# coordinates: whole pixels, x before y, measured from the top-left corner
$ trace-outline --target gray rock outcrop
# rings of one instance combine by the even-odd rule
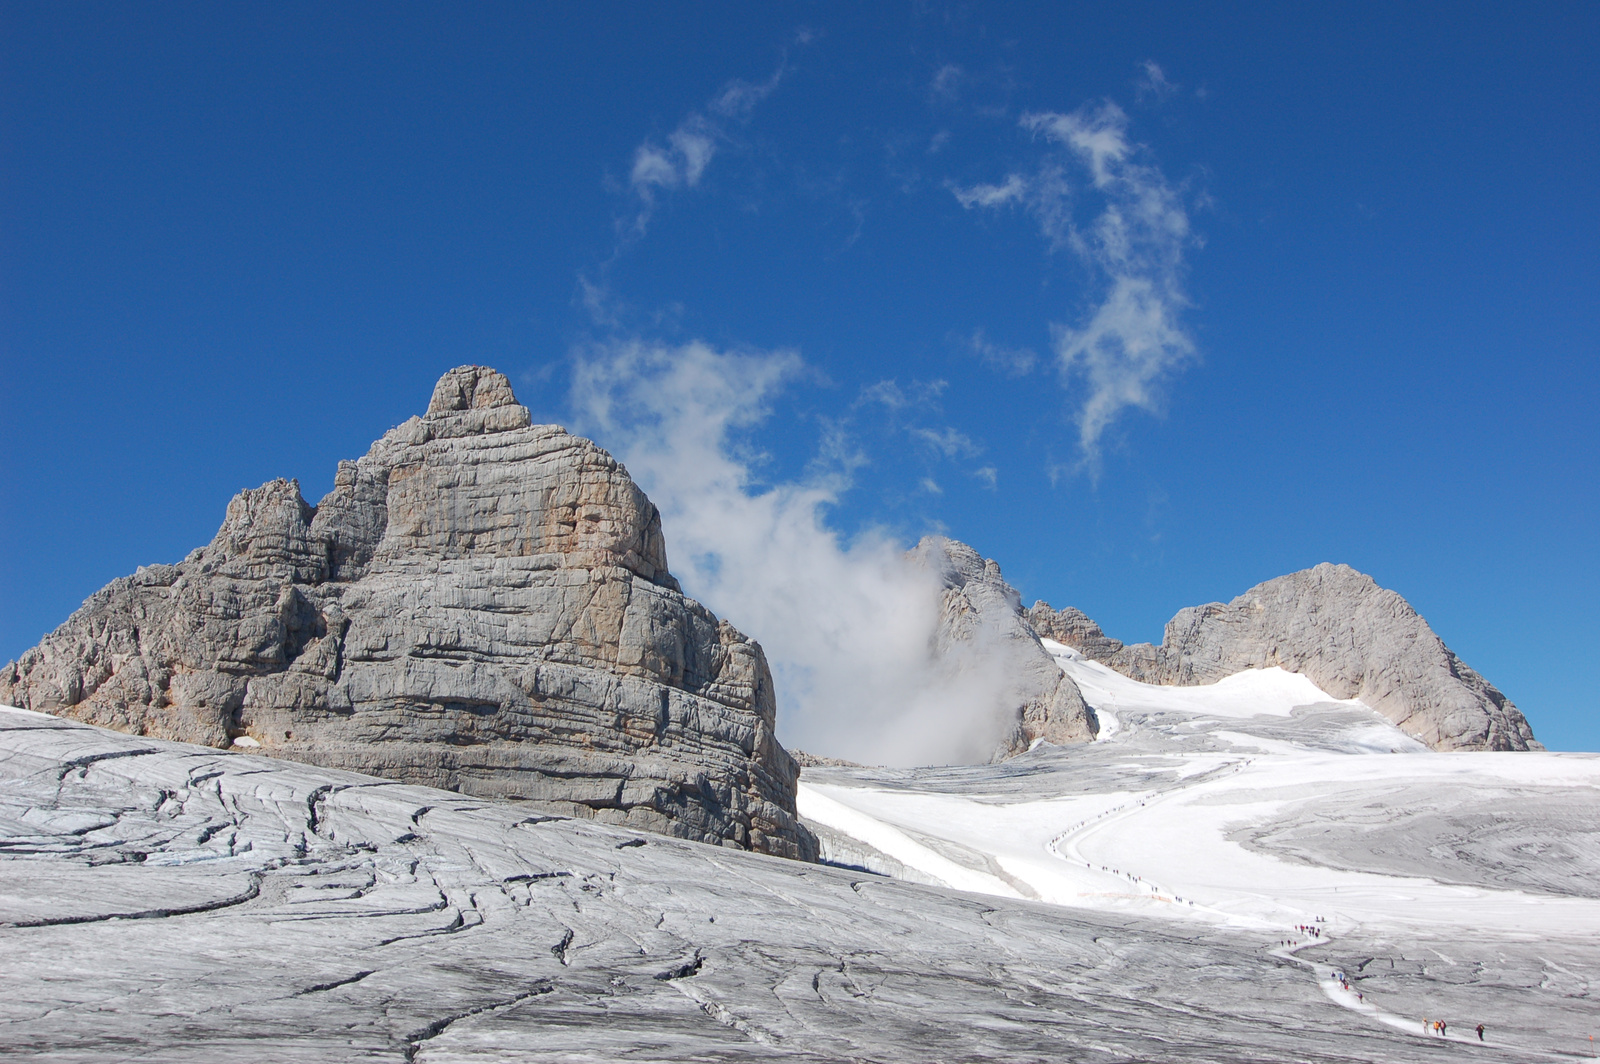
[[[277,480],[234,497],[215,539],[177,564],[145,567],[99,591],[42,643],[0,671],[0,701],[141,735],[252,751],[479,796],[527,799],[608,822],[792,857],[814,859],[816,842],[793,814],[798,767],[774,737],[775,695],[763,649],[681,592],[668,570],[659,513],[619,464],[601,448],[556,426],[533,425],[502,374],[469,365],[441,378],[426,412],[387,432],[361,460],[340,463],[333,491],[312,508],[293,481]]]
[[[932,535],[921,540],[911,552],[912,561],[938,574],[945,587],[935,639],[936,659],[946,663],[968,663],[994,669],[997,682],[1001,684],[1002,711],[1013,722],[994,753],[995,760],[1024,752],[1038,740],[1060,745],[1094,740],[1098,727],[1093,710],[1086,705],[1078,688],[1043,648],[1022,607],[1019,593],[1005,581],[997,562],[985,558],[967,544]]]
[[[1105,638],[1099,627],[1077,610],[1054,610],[1041,601],[1027,612],[1040,634],[1079,649],[1088,657],[1142,682],[1183,685],[1208,684],[1246,669],[1277,666],[1304,675],[1335,698],[1357,698],[1436,750],[1542,750],[1523,715],[1509,699],[1450,650],[1405,599],[1348,566],[1325,563],[1265,582],[1227,603],[1212,603],[1182,610],[1166,625],[1162,645],[1124,644]]]
[[[1100,626],[1078,609],[1071,607],[1056,610],[1040,599],[1025,614],[1038,635],[1078,649],[1093,660],[1106,661],[1125,647],[1121,641],[1106,637]]]

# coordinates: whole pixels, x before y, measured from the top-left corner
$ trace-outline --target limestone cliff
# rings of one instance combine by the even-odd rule
[[[1357,698],[1386,716],[1409,734],[1437,750],[1542,750],[1523,715],[1509,699],[1450,650],[1405,599],[1349,566],[1327,564],[1266,581],[1226,604],[1213,603],[1181,610],[1166,626],[1162,644],[1123,644],[1105,637],[1098,626],[1074,608],[1058,611],[1039,601],[1028,613],[1037,630],[1139,681],[1184,685],[1208,684],[1246,669],[1276,666],[1304,675],[1335,698]]]
[[[793,814],[798,766],[774,738],[775,693],[762,648],[683,594],[668,571],[659,513],[620,465],[596,445],[554,426],[533,425],[502,374],[469,365],[441,378],[427,410],[384,435],[360,461],[340,463],[334,490],[313,508],[293,481],[275,481],[235,497],[214,540],[175,565],[149,566],[100,590],[42,643],[0,671],[0,701],[138,734],[225,747],[233,744],[300,761],[484,796],[531,799],[574,813],[692,839],[811,859],[816,842]]]

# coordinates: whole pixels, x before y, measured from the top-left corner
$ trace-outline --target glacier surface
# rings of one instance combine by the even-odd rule
[[[1272,670],[1205,688],[1146,688],[1052,646],[1051,651],[1116,728],[1100,743],[1037,750],[999,765],[912,770],[807,768],[800,805],[837,864],[817,866],[556,817],[524,803],[490,801],[269,758],[130,736],[35,713],[0,711],[0,1037],[7,1059],[50,1061],[902,1061],[1366,1061],[1570,1059],[1587,1055],[1600,962],[1600,758],[1579,754],[1422,754],[1366,706],[1331,701],[1300,678]],[[1448,1019],[1449,1039],[1423,1035],[1422,1017]]]

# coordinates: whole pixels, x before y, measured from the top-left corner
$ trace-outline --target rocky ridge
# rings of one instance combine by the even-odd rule
[[[1452,652],[1405,599],[1349,566],[1325,563],[1260,584],[1227,603],[1212,603],[1180,610],[1166,626],[1161,645],[1125,644],[1105,637],[1099,626],[1075,609],[1055,610],[1041,600],[1026,612],[1038,634],[1079,649],[1084,655],[1141,682],[1183,685],[1209,684],[1247,669],[1277,666],[1306,676],[1335,699],[1357,698],[1435,750],[1542,750],[1523,714],[1508,698]]]
[[[775,691],[762,648],[682,593],[668,569],[659,513],[618,462],[594,444],[553,425],[534,425],[503,374],[465,365],[439,380],[426,413],[387,432],[361,460],[340,462],[334,490],[312,508],[294,481],[278,480],[234,497],[215,539],[175,565],[149,566],[98,591],[57,630],[0,672],[0,701],[141,735],[252,751],[485,797],[524,799],[608,822],[791,857],[814,859],[816,842],[793,814],[798,767],[774,737]]]

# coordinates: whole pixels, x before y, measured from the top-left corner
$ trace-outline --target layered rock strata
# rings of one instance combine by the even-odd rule
[[[1503,693],[1459,659],[1401,596],[1348,566],[1325,563],[1265,582],[1227,603],[1212,603],[1182,610],[1166,625],[1162,645],[1118,643],[1076,609],[1056,610],[1039,601],[1027,613],[1038,633],[1068,645],[1134,679],[1152,683],[1185,685],[1208,684],[1246,669],[1277,666],[1304,675],[1335,698],[1357,698],[1435,750],[1542,750],[1522,713]]]
[[[426,413],[386,433],[360,461],[340,463],[333,491],[312,508],[293,481],[278,480],[234,497],[217,537],[176,565],[149,566],[102,589],[43,642],[0,671],[0,701],[142,735],[252,751],[480,796],[528,799],[571,813],[683,837],[805,859],[815,858],[815,840],[793,814],[798,767],[774,736],[775,694],[762,648],[682,593],[668,570],[659,513],[619,463],[594,444],[554,426],[533,425],[502,374],[469,365],[440,379]]]
[[[1041,644],[1024,611],[1019,593],[1004,580],[999,565],[964,543],[932,535],[921,540],[911,553],[913,561],[938,575],[944,586],[939,624],[935,636],[935,660],[955,666],[984,667],[994,671],[1001,713],[1010,725],[994,752],[995,760],[1022,753],[1041,740],[1055,745],[1093,741],[1098,728],[1094,712],[1086,705],[1076,684],[1061,670]]]

